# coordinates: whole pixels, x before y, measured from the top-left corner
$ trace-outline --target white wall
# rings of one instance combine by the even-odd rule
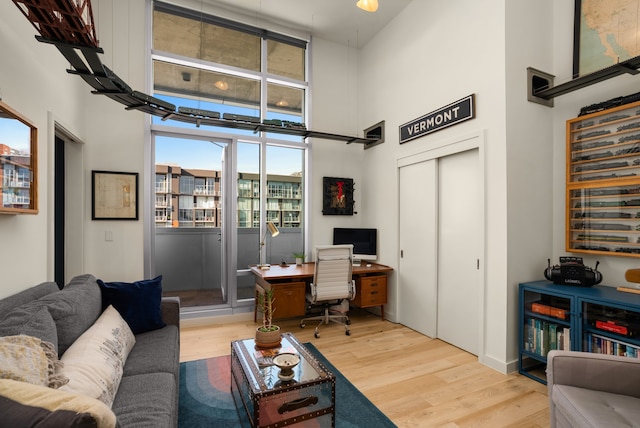
[[[552,219],[553,207],[549,200],[554,188],[554,175],[551,171],[553,155],[552,120],[554,109],[527,101],[527,66],[546,71],[553,67],[553,15],[549,13],[554,2],[549,0],[535,2],[506,2],[506,106],[507,208],[507,252],[504,265],[507,270],[506,282],[502,284],[505,292],[501,297],[505,310],[492,322],[504,325],[504,353],[499,354],[500,360],[511,364],[514,370],[517,356],[518,314],[518,283],[526,281],[543,279],[542,273],[546,265],[546,259],[552,257],[553,225]]]
[[[67,74],[68,64],[57,50],[51,45],[35,41],[35,29],[12,2],[0,2],[0,90],[2,101],[32,121],[38,129],[38,203],[39,213],[35,215],[0,215],[0,297],[12,294],[37,283],[50,279],[48,272],[52,271],[52,259],[48,258],[52,244],[50,231],[52,227],[50,206],[52,202],[47,193],[51,183],[50,167],[53,153],[49,145],[53,137],[48,134],[47,123],[49,113],[59,119],[73,132],[81,136],[85,133],[83,119],[84,113],[80,103],[82,86],[78,78]]]
[[[86,123],[85,178],[87,185],[85,189],[85,246],[84,263],[85,271],[105,280],[132,281],[142,279],[144,266],[143,219],[148,213],[142,201],[142,190],[148,178],[144,174],[143,156],[145,144],[145,123],[150,120],[149,115],[136,111],[126,111],[123,105],[103,96],[91,94],[90,86],[84,85],[83,101],[87,111]],[[148,93],[146,89],[146,70],[147,56],[145,23],[147,19],[144,1],[128,2],[108,0],[93,1],[94,12],[100,45],[104,50],[102,62],[134,89]],[[138,191],[139,221],[91,221],[91,174],[92,170],[133,172],[139,174],[139,187]],[[106,231],[112,232],[113,241],[105,241]]]
[[[309,207],[311,231],[310,244],[312,251],[314,246],[331,244],[333,227],[376,227],[376,224],[364,224],[362,210],[364,198],[363,192],[367,187],[363,180],[363,170],[367,168],[362,162],[364,149],[361,144],[348,144],[339,141],[311,139],[312,155],[311,188],[312,199]],[[358,123],[356,96],[358,90],[357,61],[357,53],[354,48],[315,38],[312,43],[311,54],[312,78],[312,98],[311,111],[313,115],[310,125],[311,129],[338,134],[363,136],[363,129],[370,125]],[[333,177],[352,178],[354,182],[354,216],[322,215],[323,177]]]
[[[506,178],[507,174],[505,128],[505,90],[504,2],[498,0],[481,2],[470,0],[457,0],[449,2],[434,2],[414,1],[362,50],[359,68],[367,71],[360,82],[359,101],[360,121],[371,124],[383,118],[386,122],[386,142],[365,152],[363,163],[369,167],[364,170],[363,209],[364,222],[375,224],[380,228],[381,262],[398,267],[397,159],[426,151],[471,133],[486,131],[486,251],[486,297],[485,354],[480,358],[489,364],[503,368],[506,358],[505,294],[507,241],[506,215],[507,211]],[[400,145],[398,139],[398,129],[400,125],[464,97],[476,93],[477,118]],[[397,298],[391,295],[392,302],[386,312],[393,320]],[[392,293],[397,291],[394,282],[391,286]]]

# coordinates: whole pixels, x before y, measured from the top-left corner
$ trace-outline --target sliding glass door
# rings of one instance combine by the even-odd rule
[[[261,261],[271,264],[295,262],[293,254],[304,251],[304,147],[289,146],[281,141],[279,145],[271,145],[264,141],[246,141],[228,140],[175,129],[170,131],[154,131],[153,138],[155,153],[154,218],[151,275],[163,275],[163,295],[168,296],[179,296],[183,307],[188,311],[195,311],[252,306],[255,288],[250,266]],[[272,238],[266,227],[266,222],[272,222],[280,233]]]
[[[228,283],[225,279],[226,273],[225,264],[223,216],[226,189],[224,185],[225,164],[228,142],[178,135],[154,134],[155,158],[155,217],[153,256],[156,275],[163,275],[163,291],[165,296],[179,296],[184,307],[207,307],[226,305],[228,298]]]

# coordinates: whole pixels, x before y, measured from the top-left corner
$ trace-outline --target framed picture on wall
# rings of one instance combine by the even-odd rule
[[[92,171],[92,220],[138,220],[138,173],[99,171]]]
[[[353,215],[353,209],[354,203],[353,196],[354,186],[353,179],[345,178],[323,177],[323,215]]]
[[[640,0],[624,0],[613,1],[591,0],[575,0],[574,34],[573,77],[577,78],[608,67],[640,55]]]

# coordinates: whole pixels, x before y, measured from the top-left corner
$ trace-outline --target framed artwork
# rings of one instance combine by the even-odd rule
[[[92,171],[92,220],[138,220],[138,173],[117,172],[103,171]]]
[[[640,55],[640,0],[575,0],[573,77],[576,78],[600,70]]]
[[[30,120],[0,100],[0,214],[38,214],[38,206],[37,135],[37,128]]]
[[[343,178],[323,177],[323,215],[353,215],[353,209],[354,203],[353,196],[354,186],[353,179],[347,178]]]

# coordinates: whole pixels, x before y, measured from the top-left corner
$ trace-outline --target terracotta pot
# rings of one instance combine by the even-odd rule
[[[261,331],[259,326],[256,330],[255,338],[256,346],[263,348],[271,348],[279,346],[281,342],[281,334],[280,327],[274,325],[275,329],[272,331]]]

